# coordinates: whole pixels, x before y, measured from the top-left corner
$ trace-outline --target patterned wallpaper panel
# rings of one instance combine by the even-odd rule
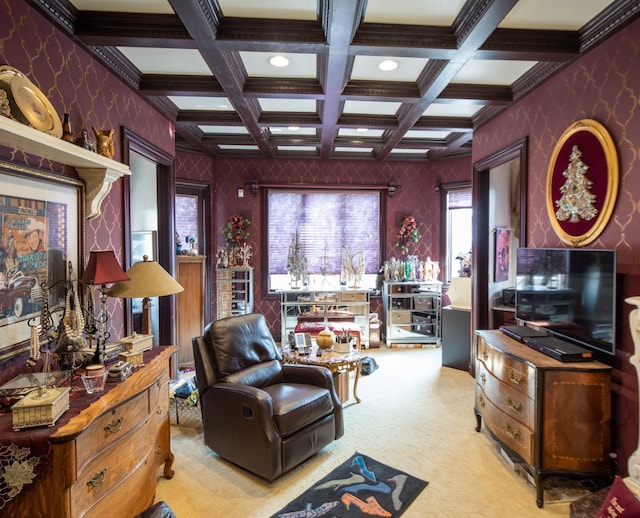
[[[413,214],[421,225],[420,230],[424,238],[415,246],[415,253],[424,258],[429,256],[434,260],[439,260],[439,209],[440,199],[434,188],[439,183],[471,181],[471,157],[428,163],[404,162],[390,162],[380,163],[368,161],[344,160],[320,161],[322,160],[210,159],[197,154],[178,152],[176,156],[176,177],[212,184],[212,251],[225,244],[221,230],[229,218],[235,214],[240,214],[252,220],[249,242],[255,253],[252,263],[255,268],[254,277],[259,280],[262,271],[255,258],[259,256],[260,198],[252,195],[246,185],[255,180],[265,183],[288,184],[305,183],[328,184],[353,184],[386,185],[389,181],[400,185],[394,196],[387,199],[386,257],[399,256],[401,251],[394,245],[403,216]],[[280,332],[280,315],[277,300],[264,298],[256,285],[256,310],[266,315],[273,332]],[[245,188],[245,198],[237,198],[237,188]],[[377,299],[371,310],[381,312]],[[213,300],[212,314],[215,315],[215,300]]]
[[[589,247],[598,248],[613,248],[617,250],[617,264],[620,280],[618,314],[618,352],[614,362],[614,423],[617,430],[614,447],[617,452],[620,472],[626,472],[626,460],[636,447],[638,423],[638,397],[636,375],[629,362],[634,346],[629,332],[628,317],[631,306],[624,303],[624,298],[640,294],[640,201],[640,160],[638,150],[640,146],[640,20],[628,27],[554,77],[514,106],[474,132],[473,163],[525,136],[529,137],[527,227],[528,247],[565,247],[552,229],[546,210],[546,185],[547,171],[555,144],[568,126],[583,118],[595,119],[607,128],[616,144],[620,170],[620,186],[616,205],[611,220],[603,232]]]
[[[121,128],[125,127],[169,154],[174,155],[174,124],[133,93],[131,89],[116,78],[82,48],[74,44],[66,34],[53,26],[26,2],[11,0],[0,0],[0,65],[9,65],[19,70],[38,86],[54,107],[61,118],[64,112],[70,113],[72,129],[77,136],[86,128],[94,141],[92,127],[103,129],[113,128],[115,132],[115,160],[122,161]],[[118,180],[102,204],[100,217],[86,221],[85,262],[90,250],[103,249],[114,249],[119,260],[123,261],[123,180]],[[0,146],[0,157],[33,167],[74,177],[75,171],[36,157]],[[112,336],[122,336],[124,328],[121,300],[109,298],[108,302],[109,330]]]

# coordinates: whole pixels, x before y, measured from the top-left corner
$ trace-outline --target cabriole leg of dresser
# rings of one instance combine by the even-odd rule
[[[480,432],[481,430],[482,417],[480,413],[476,411],[475,410],[476,422],[476,429],[475,427],[476,432]]]
[[[174,460],[174,455],[169,449],[164,460],[164,467],[163,474],[165,479],[170,479],[174,477],[175,472],[172,467]]]

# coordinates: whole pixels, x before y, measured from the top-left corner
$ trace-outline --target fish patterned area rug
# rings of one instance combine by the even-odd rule
[[[356,452],[351,458],[339,466],[316,484],[275,514],[270,518],[300,518],[325,516],[329,518],[340,518],[374,516],[398,518],[407,509],[428,483],[413,476],[388,466],[360,453]]]

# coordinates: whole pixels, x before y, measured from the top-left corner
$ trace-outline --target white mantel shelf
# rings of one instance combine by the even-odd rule
[[[100,215],[100,206],[103,200],[110,190],[113,183],[120,178],[132,174],[128,166],[48,134],[0,115],[0,145],[12,148],[62,164],[75,168],[78,174],[86,183],[85,217],[92,218]]]

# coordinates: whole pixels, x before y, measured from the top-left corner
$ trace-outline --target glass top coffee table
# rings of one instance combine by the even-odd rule
[[[361,402],[357,394],[357,387],[360,375],[361,356],[356,350],[352,350],[348,353],[342,353],[332,350],[321,350],[321,354],[318,356],[318,348],[314,341],[313,345],[309,349],[309,354],[300,354],[297,349],[286,345],[282,349],[283,362],[291,364],[304,364],[322,366],[328,368],[334,376],[344,372],[348,373],[355,371],[353,387],[353,397],[356,404]]]

